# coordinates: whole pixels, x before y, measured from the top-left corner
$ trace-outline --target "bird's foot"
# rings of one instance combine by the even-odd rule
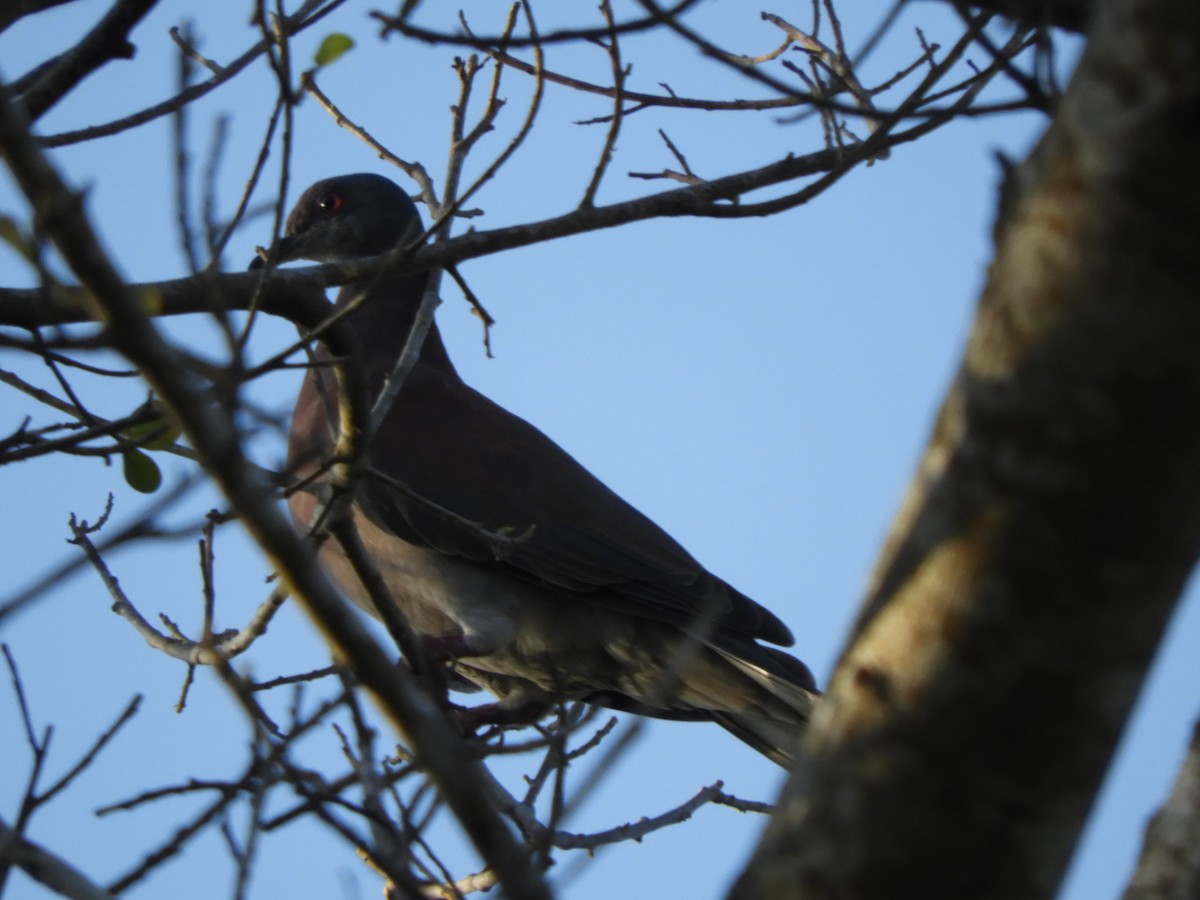
[[[479,651],[471,647],[463,633],[448,633],[440,635],[424,635],[422,639],[427,652],[432,660],[441,663],[451,662],[460,658],[481,655]]]
[[[526,703],[516,707],[506,706],[500,703],[489,703],[471,707],[454,707],[454,714],[465,735],[476,736],[481,729],[495,727],[500,728],[527,725],[537,721],[546,714],[548,707],[543,703]]]

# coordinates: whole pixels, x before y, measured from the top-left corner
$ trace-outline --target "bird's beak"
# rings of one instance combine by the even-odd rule
[[[268,259],[272,257],[276,265],[297,258],[296,252],[299,242],[295,235],[284,235],[271,248],[257,247],[255,257],[249,265],[248,269],[254,271],[264,268]]]

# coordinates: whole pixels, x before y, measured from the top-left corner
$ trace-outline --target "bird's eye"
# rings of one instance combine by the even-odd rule
[[[343,201],[341,195],[333,190],[324,194],[318,199],[317,204],[318,208],[328,215],[336,212],[341,208]]]

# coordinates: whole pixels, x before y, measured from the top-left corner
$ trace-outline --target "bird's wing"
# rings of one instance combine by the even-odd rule
[[[695,623],[698,616],[712,616],[716,638],[725,635],[791,645],[791,633],[774,615],[711,574],[663,530],[615,494],[539,430],[489,400],[453,376],[418,363],[372,442],[370,462],[381,478],[368,478],[361,489],[360,504],[375,522],[406,541],[488,565],[515,576],[563,589],[633,614],[684,626]],[[450,517],[396,488],[395,481],[455,515]],[[490,542],[462,518],[513,540]]]

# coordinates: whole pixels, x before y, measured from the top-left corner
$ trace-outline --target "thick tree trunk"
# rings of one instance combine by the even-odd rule
[[[968,5],[981,10],[999,13],[1030,27],[1051,26],[1082,32],[1099,0],[970,0]]]
[[[1123,900],[1193,900],[1200,895],[1200,723],[1196,724],[1188,752],[1168,799],[1149,824],[1141,857]]]
[[[1102,0],[1084,57],[1048,132],[1007,188],[993,265],[963,363],[877,571],[875,585],[807,738],[805,759],[794,774],[756,856],[732,893],[735,898],[836,897],[1047,897],[1059,883],[1148,666],[1200,547],[1200,4],[1170,0]]]

